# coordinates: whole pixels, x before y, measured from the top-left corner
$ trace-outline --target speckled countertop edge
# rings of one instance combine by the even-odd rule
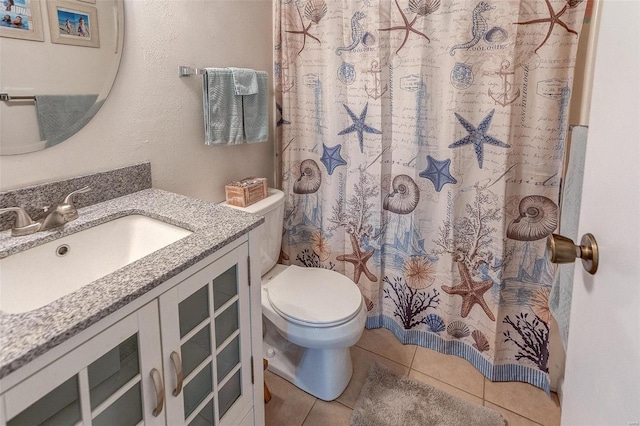
[[[8,314],[0,311],[0,378],[2,378],[171,278],[264,222],[264,218],[223,206],[156,189],[148,189],[80,209],[78,219],[65,225],[62,229],[38,233],[22,237],[10,237],[10,231],[0,232],[0,258],[4,257],[114,219],[132,214],[142,214],[190,230],[192,234],[141,259],[87,285],[78,290],[36,310],[18,314]]]

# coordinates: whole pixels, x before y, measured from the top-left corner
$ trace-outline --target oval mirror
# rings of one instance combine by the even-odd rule
[[[106,98],[115,80],[123,48],[124,16],[123,0],[4,0],[0,5],[2,20],[0,24],[0,155],[12,155],[36,151],[56,145],[76,133],[91,120]]]

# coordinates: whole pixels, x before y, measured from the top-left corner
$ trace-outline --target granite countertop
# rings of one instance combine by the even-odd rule
[[[117,218],[132,214],[142,214],[190,230],[192,234],[40,308],[20,314],[8,314],[0,311],[0,378],[2,378],[164,282],[263,223],[264,218],[234,209],[156,189],[148,189],[79,209],[79,218],[58,229],[37,233],[22,237],[10,237],[10,231],[0,232],[0,259],[24,250]]]

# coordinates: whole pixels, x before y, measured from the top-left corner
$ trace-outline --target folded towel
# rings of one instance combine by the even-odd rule
[[[206,68],[203,78],[203,96],[205,139],[205,144],[209,145],[222,144],[237,144],[242,143],[244,138],[243,121],[242,96],[235,95],[233,77],[230,70],[222,68]]]
[[[256,94],[242,96],[243,102],[244,126],[244,133],[247,143],[264,142],[268,140],[268,104],[267,100],[268,90],[268,80],[267,73],[263,71],[256,71],[257,85],[258,89]]]
[[[41,141],[47,141],[47,147],[52,146],[66,139],[75,133],[87,123],[92,118],[100,104],[95,109],[97,95],[37,95],[35,105]]]
[[[233,77],[236,95],[252,95],[258,93],[258,84],[257,80],[256,71],[246,68],[228,68],[231,70]]]
[[[255,94],[245,95],[237,95],[232,69],[214,68],[207,68],[203,78],[203,101],[204,111],[205,141],[206,145],[223,144],[238,144],[244,141],[251,143],[268,141],[267,72],[250,70],[255,74],[257,91]]]

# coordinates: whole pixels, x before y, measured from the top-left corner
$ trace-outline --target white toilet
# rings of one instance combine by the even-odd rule
[[[366,320],[366,305],[358,287],[348,278],[334,271],[320,268],[309,268],[294,266],[276,265],[280,252],[284,211],[284,195],[282,191],[269,189],[267,198],[245,208],[236,208],[265,217],[265,223],[262,227],[261,250],[262,298],[264,341],[264,356],[269,362],[268,369],[289,381],[301,389],[323,400],[330,401],[338,397],[344,390],[349,382],[353,372],[350,354],[350,349],[362,335]]]

